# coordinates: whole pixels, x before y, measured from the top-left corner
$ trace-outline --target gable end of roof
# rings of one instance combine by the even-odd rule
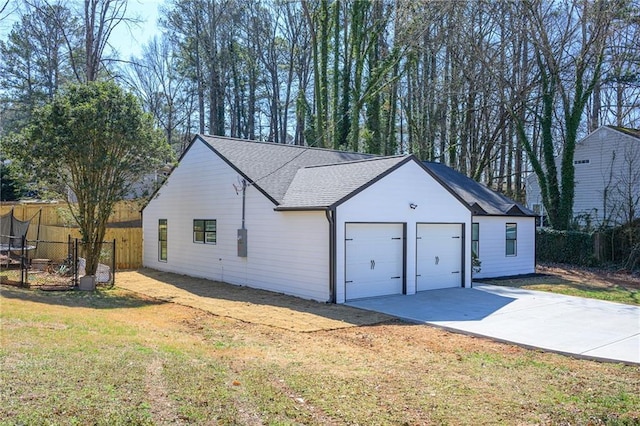
[[[349,199],[366,189],[390,174],[410,161],[415,161],[419,163],[414,155],[408,155],[404,159],[393,166],[389,168],[364,184],[346,196],[338,200],[331,205],[330,208],[334,208]]]
[[[231,161],[225,156],[217,150],[203,138],[199,135],[195,136],[207,147],[221,159],[229,166],[237,172],[247,183],[247,187],[253,186],[276,206],[279,205],[278,201],[274,199],[271,195],[258,184],[255,182],[246,174]]]

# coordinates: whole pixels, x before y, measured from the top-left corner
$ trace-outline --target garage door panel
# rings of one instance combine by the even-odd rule
[[[417,291],[443,288],[460,287],[462,283],[462,224],[418,224],[417,229],[417,262],[416,275]]]
[[[347,224],[345,241],[346,259],[345,282],[347,299],[353,299],[403,293],[404,237],[404,226],[400,224],[371,224]]]

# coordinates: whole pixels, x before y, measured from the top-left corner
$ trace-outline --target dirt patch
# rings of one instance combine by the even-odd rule
[[[613,288],[618,287],[630,290],[640,290],[640,276],[631,273],[627,271],[617,271],[595,268],[582,268],[571,265],[557,264],[540,264],[536,266],[536,273],[528,275],[499,278],[480,279],[475,281],[492,284],[508,286],[520,287],[539,284],[565,284],[580,285],[595,288]]]
[[[255,324],[260,324],[300,332],[309,332],[375,324],[392,319],[386,315],[338,305],[311,301],[272,292],[228,284],[148,269],[141,269],[137,271],[118,272],[116,278],[116,286],[161,300],[200,309],[217,315]]]
[[[153,414],[153,419],[156,424],[185,424],[177,414],[175,407],[169,397],[167,388],[162,374],[163,366],[162,362],[159,358],[155,358],[147,367],[147,373],[145,377],[145,382],[148,400],[151,406],[151,411]]]
[[[537,265],[536,272],[545,275],[551,275],[567,281],[582,284],[588,284],[605,287],[619,286],[631,289],[640,289],[640,275],[630,273],[629,271],[620,270],[614,271],[604,269],[592,268],[578,268],[568,265],[554,264]]]

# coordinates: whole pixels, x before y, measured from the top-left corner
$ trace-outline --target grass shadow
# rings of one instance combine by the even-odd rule
[[[205,299],[199,307],[215,314],[231,317],[249,322],[254,322],[303,331],[312,331],[331,328],[331,324],[312,324],[318,317],[352,326],[368,325],[391,320],[390,316],[375,312],[371,312],[349,306],[313,301],[270,291],[235,285],[200,278],[196,278],[147,268],[136,270],[138,274],[166,285],[163,289],[149,287],[139,290],[146,295],[184,304],[184,300],[178,300],[182,297],[177,291],[173,299],[171,293],[171,287]],[[282,309],[263,312],[258,311],[260,305]],[[221,303],[216,307],[215,299],[235,303],[230,304]],[[296,312],[310,315],[311,317],[292,316]],[[124,287],[137,292],[132,284]],[[116,280],[116,285],[122,285],[122,281]],[[271,315],[273,318],[265,318],[264,315]],[[340,326],[336,323],[336,328]]]
[[[0,298],[13,299],[55,305],[70,307],[78,307],[100,309],[110,309],[133,308],[160,304],[166,302],[159,300],[150,298],[128,291],[120,289],[101,289],[89,292],[76,290],[66,291],[45,291],[2,285],[0,288]]]

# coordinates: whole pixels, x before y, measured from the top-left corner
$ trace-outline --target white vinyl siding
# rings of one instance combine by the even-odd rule
[[[578,217],[581,224],[586,225],[597,226],[606,220],[610,224],[620,224],[626,222],[627,218],[623,211],[628,199],[627,195],[631,192],[640,198],[640,139],[622,133],[605,127],[600,129],[576,145],[575,159],[590,159],[590,164],[575,165],[575,179],[576,185],[573,212],[574,217]]]
[[[155,198],[145,207],[143,214],[144,249],[143,262],[146,267],[240,285],[244,285],[321,301],[329,301],[329,262],[328,223],[324,212],[275,212],[274,204],[253,186],[249,186],[246,191],[245,227],[248,231],[248,257],[237,257],[237,230],[242,226],[242,194],[236,194],[232,185],[238,181],[238,173],[201,142],[196,140]],[[193,220],[198,218],[215,218],[217,244],[193,244]],[[168,229],[171,255],[166,263],[158,261],[157,226],[159,218],[166,218],[171,225]]]
[[[242,226],[243,211],[242,194],[235,193],[234,186],[242,176],[200,140],[196,139],[159,191],[143,210],[144,266],[165,271],[268,290],[320,301],[330,301],[329,222],[325,211],[274,211],[275,205],[255,186],[247,186],[244,212],[248,246],[248,257],[238,257],[237,232]],[[416,289],[416,245],[417,223],[458,224],[463,231],[460,276],[464,286],[471,287],[471,211],[414,160],[407,162],[337,206],[335,217],[336,242],[335,265],[336,302],[345,302],[345,231],[347,223],[395,223],[402,227],[406,240],[402,241],[402,289],[412,295]],[[215,244],[194,244],[194,220],[215,220]],[[159,261],[158,236],[159,219],[166,219],[169,226],[166,233],[169,255],[166,262]]]
[[[517,223],[506,223],[505,230],[505,252],[506,256],[517,256]]]
[[[487,278],[528,274],[535,272],[535,217],[475,216],[473,220],[479,224],[479,249],[480,271],[474,274],[474,278]],[[506,226],[507,222],[517,224],[517,256],[506,256]]]
[[[161,262],[166,262],[168,257],[168,249],[167,230],[168,224],[166,219],[158,219],[158,260]]]

